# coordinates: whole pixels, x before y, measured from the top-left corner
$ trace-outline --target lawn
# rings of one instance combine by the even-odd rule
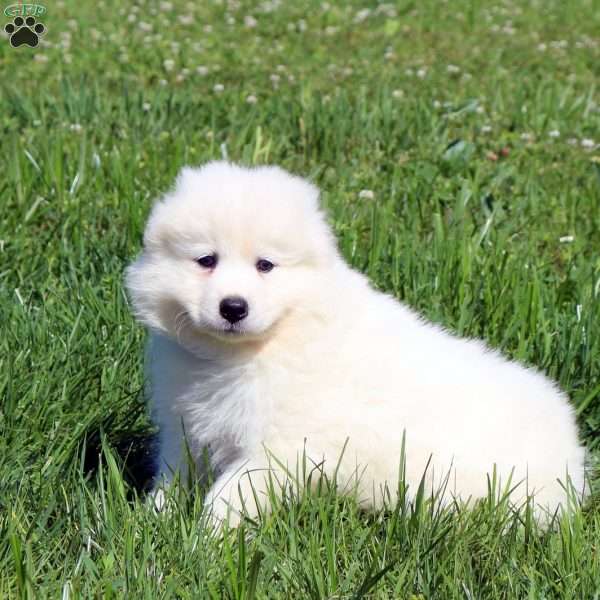
[[[592,0],[531,2],[460,0],[386,3],[208,0],[200,2],[49,2],[41,45],[13,48],[5,34],[0,43],[0,400],[0,598],[409,598],[600,598],[600,503],[591,501],[545,531],[492,496],[472,508],[456,505],[444,510],[411,488],[406,508],[375,515],[360,513],[352,499],[337,500],[333,490],[287,502],[271,517],[216,539],[203,527],[200,493],[181,492],[175,509],[157,516],[136,493],[148,473],[144,442],[152,431],[145,409],[142,368],[144,333],[132,318],[123,288],[123,269],[140,249],[144,222],[154,198],[170,186],[180,166],[223,157],[249,164],[277,163],[317,182],[346,259],[384,289],[456,333],[483,338],[507,355],[539,367],[569,392],[592,463],[600,451],[600,96],[600,5]]]

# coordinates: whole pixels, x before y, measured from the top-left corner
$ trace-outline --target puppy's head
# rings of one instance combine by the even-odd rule
[[[178,178],[174,189],[154,206],[145,231],[143,254],[127,269],[126,280],[137,317],[149,327],[191,344],[207,337],[229,343],[261,339],[303,304],[308,303],[322,276],[338,257],[333,237],[318,207],[318,191],[313,185],[276,167],[245,168],[217,161],[199,168],[184,168]]]

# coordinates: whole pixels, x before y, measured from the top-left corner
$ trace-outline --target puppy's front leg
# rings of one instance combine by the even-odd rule
[[[154,482],[153,488],[149,495],[149,500],[158,511],[162,510],[165,506],[167,491],[177,477],[183,485],[187,484],[187,478],[188,469],[185,468],[185,443],[182,435],[175,435],[171,437],[165,436],[161,431],[159,453],[157,460],[157,470]]]
[[[221,474],[210,489],[205,500],[205,510],[209,511],[209,519],[216,528],[220,528],[226,520],[231,527],[239,526],[243,513],[252,519],[270,509],[270,494],[281,494],[281,469],[275,469],[270,465],[268,460],[263,454],[262,458],[254,457],[238,461]]]

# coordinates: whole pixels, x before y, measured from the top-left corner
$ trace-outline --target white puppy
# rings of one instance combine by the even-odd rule
[[[158,497],[177,472],[185,480],[187,471],[186,445],[201,474],[207,457],[217,477],[206,499],[216,516],[236,523],[242,503],[251,514],[266,500],[267,470],[296,474],[299,457],[321,466],[327,477],[336,477],[340,488],[353,489],[366,507],[378,507],[397,490],[403,435],[405,431],[406,481],[415,492],[426,470],[428,487],[439,485],[448,474],[446,499],[486,496],[489,475],[495,470],[501,486],[518,484],[511,497],[516,503],[532,492],[538,505],[552,510],[565,503],[567,474],[576,493],[584,490],[584,450],[578,440],[574,416],[567,399],[552,382],[534,370],[506,360],[479,341],[460,339],[425,321],[391,297],[373,290],[364,276],[350,269],[337,252],[335,240],[318,205],[318,190],[309,183],[276,167],[245,168],[217,161],[196,169],[184,168],[172,192],[155,205],[146,228],[143,254],[127,269],[127,283],[137,317],[152,331],[148,358],[154,418],[160,429]]]

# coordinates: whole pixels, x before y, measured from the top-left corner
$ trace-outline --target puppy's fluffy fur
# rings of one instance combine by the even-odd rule
[[[276,167],[245,168],[216,161],[197,169],[184,168],[171,192],[154,206],[145,233],[143,254],[127,269],[127,284],[137,317],[151,330],[148,360],[154,417],[160,429],[160,452],[156,502],[177,471],[186,479],[186,444],[201,473],[207,456],[217,477],[206,499],[215,516],[235,522],[242,502],[252,514],[265,499],[267,469],[295,473],[299,456],[318,465],[344,489],[353,489],[366,507],[380,507],[387,493],[393,498],[397,487],[403,436],[405,431],[406,479],[410,490],[416,490],[425,471],[428,485],[436,487],[448,476],[446,497],[480,497],[488,492],[488,475],[495,469],[502,486],[511,482],[515,502],[534,492],[537,505],[552,510],[565,501],[567,473],[574,490],[581,494],[584,488],[584,451],[578,440],[573,412],[564,394],[542,374],[507,360],[479,341],[460,339],[421,318],[391,297],[373,290],[365,277],[349,268],[339,255],[333,236],[318,205],[318,191],[313,185]],[[223,298],[245,298],[248,316],[232,324],[219,313]],[[276,265],[265,273],[256,267],[261,258]],[[197,259],[213,256],[217,265],[202,266]]]

